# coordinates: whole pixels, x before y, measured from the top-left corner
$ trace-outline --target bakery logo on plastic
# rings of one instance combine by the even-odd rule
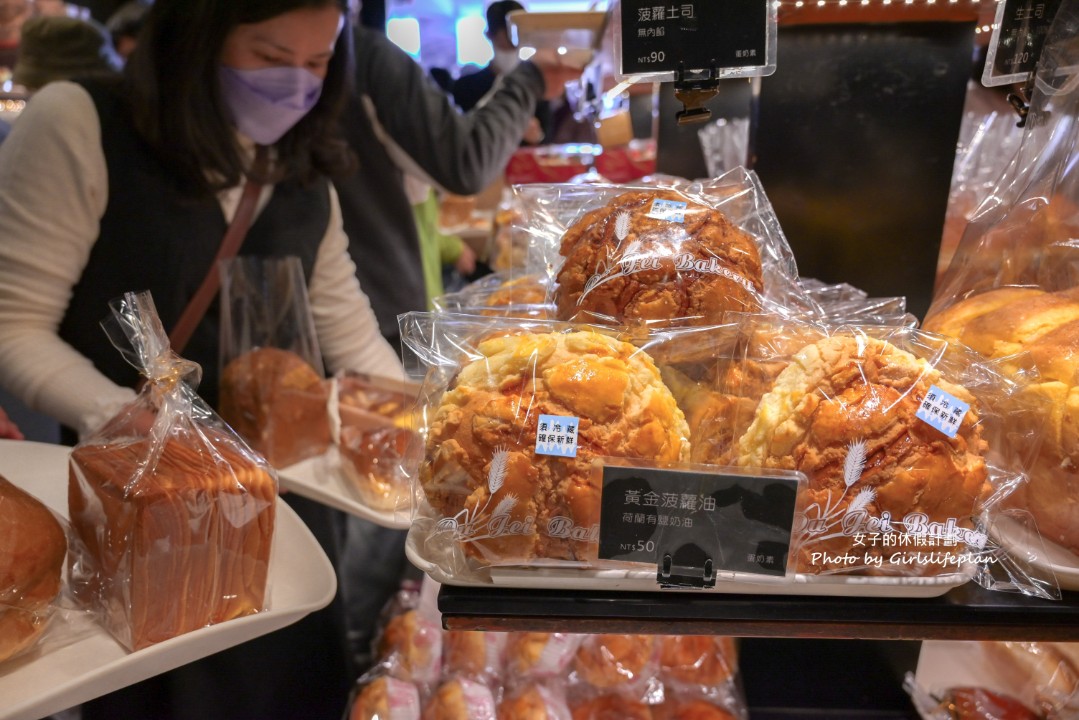
[[[725,266],[715,257],[701,258],[693,252],[685,252],[672,255],[646,251],[641,238],[635,237],[630,243],[625,243],[630,234],[632,225],[630,213],[624,211],[616,215],[614,233],[619,243],[617,255],[613,257],[608,251],[608,257],[597,265],[596,271],[586,282],[576,304],[581,305],[589,294],[603,284],[635,273],[668,269],[673,261],[673,270],[677,272],[693,272],[718,275],[739,284],[752,294],[757,290],[749,279]],[[681,206],[682,210],[677,216],[677,222],[683,222],[686,203],[656,199],[653,204],[663,202]],[[658,217],[650,212],[647,217]]]
[[[510,513],[518,506],[519,498],[512,493],[505,493],[492,509],[491,503],[504,485],[508,469],[509,451],[500,447],[492,457],[487,479],[488,493],[486,499],[481,506],[479,501],[471,508],[466,507],[452,517],[439,520],[436,527],[438,532],[449,532],[457,540],[471,542],[511,535],[531,535],[535,533],[536,519],[532,514],[522,519],[514,519]],[[546,529],[547,536],[585,542],[598,542],[599,523],[586,527],[579,527],[569,517],[557,516],[549,519]]]
[[[685,211],[688,206],[686,202],[670,200],[662,198],[656,198],[653,202],[649,211],[645,216],[655,219],[671,222],[684,223],[685,219]]]
[[[932,385],[920,405],[916,413],[917,417],[951,438],[955,437],[970,406],[966,403],[936,386]]]
[[[535,450],[536,454],[575,458],[577,453],[577,438],[579,419],[575,417],[547,415],[541,414],[538,420]]]
[[[854,546],[870,544],[883,547],[914,546],[918,548],[933,546],[953,547],[963,545],[971,549],[983,549],[988,539],[984,532],[963,527],[957,518],[947,518],[944,522],[933,521],[923,512],[910,512],[900,520],[894,519],[887,510],[875,516],[870,510],[877,498],[877,491],[871,487],[864,487],[848,499],[851,490],[861,477],[866,463],[866,445],[864,439],[850,443],[844,463],[844,489],[834,501],[831,493],[825,498],[823,508],[820,502],[814,502],[795,518],[794,532],[803,536],[807,546],[841,537],[855,538]],[[867,553],[865,563],[880,564],[881,557],[870,558]],[[835,558],[817,558],[825,564],[834,564]],[[862,558],[854,557],[861,563]]]

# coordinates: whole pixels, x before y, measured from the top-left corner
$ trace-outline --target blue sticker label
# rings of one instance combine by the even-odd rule
[[[951,438],[955,437],[970,406],[948,393],[933,384],[921,402],[916,416],[922,420]]]
[[[540,415],[537,430],[535,453],[540,454],[575,458],[577,453],[577,442],[579,419],[575,417]]]
[[[686,202],[655,198],[647,217],[671,222],[684,223],[684,216],[687,206]]]

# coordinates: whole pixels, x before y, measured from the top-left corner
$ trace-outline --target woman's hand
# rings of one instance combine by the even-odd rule
[[[0,439],[20,440],[24,440],[25,438],[17,426],[7,415],[1,407],[0,409]]]

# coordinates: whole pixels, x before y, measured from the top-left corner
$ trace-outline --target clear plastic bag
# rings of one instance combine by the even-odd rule
[[[799,282],[809,297],[818,307],[818,316],[826,323],[835,325],[850,324],[866,324],[899,325],[915,327],[919,324],[918,318],[906,310],[906,298],[901,296],[885,297],[869,297],[867,293],[846,283],[827,284],[812,278],[801,278]]]
[[[336,452],[327,454],[329,472],[341,473],[355,489],[363,504],[377,511],[403,518],[410,516],[413,505],[411,481],[404,469],[416,463],[411,458],[422,449],[422,444],[413,415],[419,390],[417,385],[399,380],[377,377],[353,371],[341,371],[332,381],[330,413],[332,430]]]
[[[425,704],[422,716],[422,720],[496,720],[496,702],[491,689],[484,684],[463,678],[454,678],[443,681]]]
[[[419,692],[414,684],[388,676],[380,667],[358,679],[349,703],[348,720],[421,720],[421,702]]]
[[[572,720],[572,716],[565,698],[564,688],[555,683],[526,682],[513,687],[503,688],[498,707],[498,720],[517,720],[523,718],[529,720]]]
[[[1072,500],[1079,491],[1079,458],[1074,430],[1079,419],[1079,355],[1076,351],[1079,321],[1079,144],[1079,7],[1065,3],[1058,11],[1039,60],[1029,114],[1019,150],[966,228],[952,261],[937,290],[924,326],[960,341],[988,357],[999,360],[1002,368],[1029,378],[1022,402],[1040,408],[1033,423],[1041,425],[1041,451],[1029,467],[1029,482],[1009,500],[1016,513],[1030,513],[1025,527],[1039,527],[1045,546],[1026,528],[1012,535],[1016,552],[1025,552],[1045,566],[1048,558],[1059,554],[1065,567],[1079,568],[1079,504]]]
[[[104,625],[122,645],[133,651],[199,628],[262,611],[266,606],[277,491],[277,476],[264,459],[248,447],[195,393],[199,367],[173,354],[149,294],[129,294],[112,303],[113,323],[106,328],[113,343],[146,380],[136,399],[72,451],[69,476],[69,515],[72,529],[84,551],[72,555],[71,582],[74,597],[100,614]],[[184,602],[162,602],[162,598],[184,598]]]
[[[221,387],[219,407],[222,417],[277,468],[288,467],[304,459],[323,454],[330,446],[329,386],[324,380],[322,362],[301,264],[297,257],[273,258],[240,256],[221,263]]]
[[[623,462],[644,467],[723,469],[752,474],[779,472],[806,476],[808,484],[799,489],[788,572],[807,578],[836,574],[908,579],[935,577],[961,583],[973,577],[988,587],[1051,597],[1057,594],[1055,579],[1002,549],[990,534],[1041,441],[1031,409],[1020,401],[1024,387],[975,354],[940,337],[902,326],[826,326],[746,314],[721,326],[621,332],[595,327],[420,313],[402,317],[403,339],[428,370],[422,398],[428,452],[414,475],[423,499],[411,529],[420,555],[451,576],[467,578],[492,567],[555,565],[569,572],[626,566],[597,558],[600,482],[595,467]],[[578,453],[573,457],[543,454],[538,444],[544,416],[572,427]]]
[[[527,235],[532,253],[542,259],[529,262],[530,268],[544,267],[554,282],[551,298],[559,319],[614,324],[680,321],[701,326],[722,321],[724,313],[761,310],[796,315],[810,314],[815,309],[798,284],[795,259],[757,177],[751,172],[739,167],[713,180],[666,188],[640,184],[602,186],[532,185],[515,187],[522,216],[517,232]]]
[[[596,634],[583,636],[575,654],[569,677],[570,693],[575,701],[599,694],[615,694],[636,701],[654,704],[664,699],[664,687],[658,676],[658,657],[657,653],[659,637],[651,635]]]
[[[1038,65],[1030,107],[1019,149],[969,222],[950,264],[937,288],[926,320],[952,305],[991,289],[1012,286],[1029,286],[1052,292],[1079,286],[1079,246],[1074,239],[1079,235],[1079,163],[1075,163],[1079,146],[1079,7],[1066,3],[1061,6],[1048,33]]]
[[[53,620],[63,588],[62,579],[68,544],[65,522],[58,518],[39,500],[0,476],[0,669],[5,662],[29,652],[39,645]]]

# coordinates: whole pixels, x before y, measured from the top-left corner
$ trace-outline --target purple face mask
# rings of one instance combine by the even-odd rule
[[[302,68],[285,66],[248,70],[242,70],[220,65],[219,74],[223,96],[237,130],[261,145],[272,145],[307,114],[317,102],[322,88],[322,79]]]

